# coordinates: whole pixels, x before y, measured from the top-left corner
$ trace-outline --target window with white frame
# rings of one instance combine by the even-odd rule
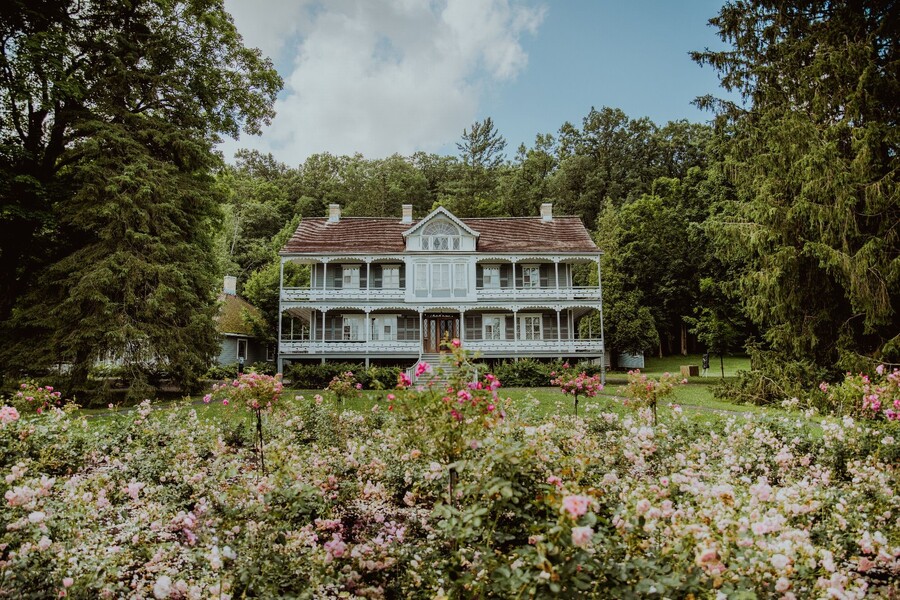
[[[357,265],[344,265],[342,273],[342,287],[346,289],[359,289],[360,283],[360,267]]]
[[[496,289],[500,288],[500,266],[485,266],[483,269],[483,288],[488,289]]]
[[[539,315],[522,315],[520,318],[520,332],[519,339],[526,340],[542,340],[542,317]]]
[[[363,331],[362,327],[364,316],[344,316],[342,320],[342,332],[341,339],[344,341],[360,341],[364,339],[362,335]]]
[[[400,287],[399,270],[399,266],[395,265],[382,267],[382,288],[389,289],[397,289]]]
[[[397,315],[384,315],[371,318],[371,339],[374,341],[392,341],[396,340],[397,322]]]
[[[454,285],[454,289],[458,291],[466,291],[468,286],[467,269],[467,264],[455,264],[453,267]]]
[[[501,315],[483,315],[483,340],[503,340],[505,337],[505,316]]]
[[[536,288],[540,287],[540,267],[536,265],[522,265],[522,286],[525,288]]]
[[[248,356],[248,339],[237,339],[237,359],[240,363],[241,360],[246,360]]]
[[[439,291],[446,291],[451,289],[451,277],[450,273],[451,269],[451,264],[447,263],[435,263],[431,265],[432,271],[432,290]]]
[[[421,249],[426,250],[444,251],[451,250],[460,250],[461,242],[459,231],[454,225],[444,221],[438,221],[428,225],[423,229],[421,237]]]
[[[415,288],[416,292],[422,292],[427,293],[428,289],[428,265],[424,263],[415,264]]]

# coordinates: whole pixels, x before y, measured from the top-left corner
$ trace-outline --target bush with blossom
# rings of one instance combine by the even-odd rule
[[[267,470],[264,455],[264,433],[262,415],[263,410],[271,410],[273,406],[280,398],[283,387],[280,373],[273,376],[250,372],[242,374],[236,379],[213,385],[211,392],[205,396],[203,400],[207,404],[214,400],[221,401],[223,405],[243,406],[250,410],[255,418],[256,430],[255,442],[259,460],[260,468],[264,474]]]
[[[871,374],[860,373],[855,375],[847,373],[841,383],[832,385],[822,382],[819,386],[819,393],[811,393],[810,400],[815,406],[817,398],[824,398],[824,406],[827,412],[839,415],[851,415],[858,418],[873,419],[883,419],[889,421],[900,421],[900,369],[889,369],[879,364]]]
[[[411,380],[405,373],[401,373],[396,390],[387,395],[389,407],[401,424],[404,438],[409,444],[418,448],[439,467],[433,473],[446,475],[452,501],[455,484],[460,473],[465,467],[462,462],[467,454],[478,447],[478,441],[483,434],[503,419],[507,402],[499,395],[500,381],[490,372],[479,377],[470,357],[461,347],[459,340],[454,339],[446,345],[447,350],[442,365],[437,367],[425,362],[418,363],[414,374],[417,380],[428,375],[446,376],[446,383],[442,383],[440,378],[429,378],[427,384],[414,387]]]
[[[325,390],[332,393],[337,401],[340,403],[359,397],[361,393],[363,386],[357,379],[352,371],[346,371],[334,377],[329,383]]]
[[[599,375],[589,376],[583,371],[579,372],[571,368],[568,363],[564,363],[560,372],[551,372],[551,376],[556,377],[550,381],[551,385],[558,386],[564,394],[574,396],[574,408],[576,417],[578,413],[578,396],[593,397],[603,389]]]
[[[659,402],[673,396],[676,385],[687,383],[686,379],[679,379],[667,372],[658,379],[651,378],[637,370],[629,370],[627,384],[621,391],[626,397],[625,404],[636,409],[647,408],[651,410],[653,423],[656,424],[658,407]]]
[[[136,409],[89,420],[59,411],[7,421],[0,435],[0,597],[141,598],[169,599],[266,597],[331,598],[635,598],[888,598],[900,595],[900,427],[895,421],[826,417],[819,426],[793,417],[750,414],[699,420],[661,410],[656,427],[632,416],[595,411],[587,418],[521,418],[517,405],[503,401],[493,380],[466,371],[467,356],[453,354],[451,360],[462,363],[447,385],[392,389],[391,410],[357,412],[336,410],[333,404],[288,394],[270,407],[266,424],[267,451],[274,458],[269,473],[260,476],[245,437],[232,432],[246,421],[230,410],[209,415],[202,404],[157,409],[146,403]],[[453,501],[446,501],[449,469],[460,470]]]
[[[20,383],[18,388],[15,393],[11,398],[12,405],[16,407],[20,413],[24,414],[29,413],[35,413],[40,414],[54,407],[59,408],[62,404],[62,394],[49,385],[43,386],[32,380],[28,380]]]

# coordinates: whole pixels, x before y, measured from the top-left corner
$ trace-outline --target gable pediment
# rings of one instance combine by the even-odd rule
[[[404,238],[417,234],[421,234],[421,231],[430,224],[444,220],[449,221],[458,227],[464,232],[463,235],[468,235],[477,238],[480,234],[470,227],[444,207],[438,207],[410,228],[403,232]]]

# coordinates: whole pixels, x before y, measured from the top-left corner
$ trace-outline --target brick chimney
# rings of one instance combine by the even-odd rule
[[[328,222],[339,222],[341,215],[341,208],[339,204],[333,203],[329,205],[329,213]]]
[[[401,223],[412,223],[413,219],[413,206],[410,204],[403,204],[402,207],[402,218]]]
[[[236,288],[237,278],[234,276],[225,276],[224,278],[223,293],[227,295],[236,295]]]
[[[542,203],[540,208],[540,212],[542,220],[547,221],[552,221],[553,218],[552,213],[552,203]]]

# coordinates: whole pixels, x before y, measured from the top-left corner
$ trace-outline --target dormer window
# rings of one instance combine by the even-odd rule
[[[461,239],[458,229],[453,225],[446,222],[440,221],[428,225],[424,229],[421,236],[421,248],[424,250],[445,251],[452,250],[459,250],[461,246]]]

